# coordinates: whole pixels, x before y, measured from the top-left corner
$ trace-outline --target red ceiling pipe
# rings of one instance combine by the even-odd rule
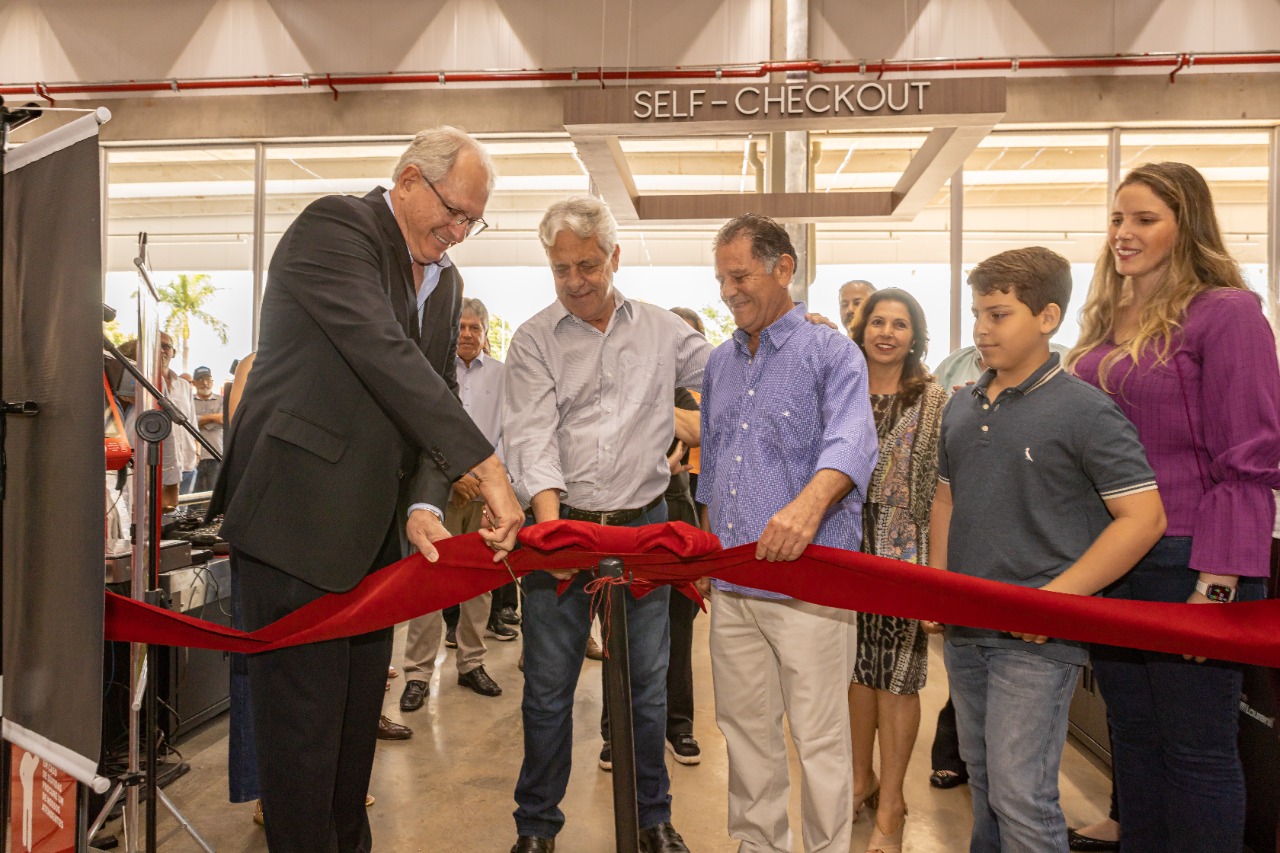
[[[889,60],[865,63],[804,61],[775,62],[725,67],[555,70],[527,69],[505,71],[320,75],[82,83],[0,85],[0,94],[42,97],[75,94],[114,94],[290,88],[307,88],[314,84],[324,85],[336,92],[336,86],[380,86],[467,83],[624,81],[745,79],[764,77],[772,73],[799,71],[821,74],[873,73],[878,75],[924,71],[934,73],[984,71],[1174,68],[1177,72],[1198,65],[1235,66],[1280,64],[1280,51],[1247,53],[1194,55],[1186,53],[1049,58],[1000,58]]]

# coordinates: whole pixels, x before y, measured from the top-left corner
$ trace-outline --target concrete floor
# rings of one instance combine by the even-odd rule
[[[457,685],[451,649],[436,674],[428,703],[417,712],[402,715],[397,707],[404,676],[393,680],[386,701],[387,715],[414,727],[414,738],[400,742],[380,741],[371,786],[377,803],[369,810],[376,850],[409,853],[413,851],[480,851],[506,853],[515,839],[512,791],[521,764],[519,642],[491,642],[486,669],[505,690],[498,698],[485,698]],[[672,786],[674,824],[695,853],[718,853],[737,849],[725,832],[727,759],[723,740],[715,724],[707,636],[709,620],[701,615],[695,624],[696,735],[704,753],[700,766],[681,766],[668,757]],[[226,802],[226,715],[222,715],[179,745],[192,770],[166,790],[177,807],[219,853],[263,853],[267,848],[262,830],[252,822],[253,805]],[[563,807],[568,819],[556,845],[559,853],[600,853],[613,849],[611,776],[597,768],[601,690],[598,662],[586,661],[577,694],[573,773]],[[906,796],[910,807],[904,848],[911,853],[949,853],[967,850],[971,805],[967,787],[938,792],[927,785],[934,720],[947,694],[938,638],[931,639],[929,684],[922,695],[924,720],[909,772]],[[1070,826],[1089,824],[1106,814],[1110,779],[1090,754],[1069,740],[1063,759],[1061,782],[1062,803]],[[196,844],[181,831],[160,846],[167,853],[198,853]],[[854,827],[852,852],[863,853],[873,825],[866,814]],[[798,770],[792,758],[792,823],[799,844]],[[398,629],[393,663],[401,665],[404,629]],[[178,826],[162,809],[160,838]],[[118,820],[106,829],[119,830]]]

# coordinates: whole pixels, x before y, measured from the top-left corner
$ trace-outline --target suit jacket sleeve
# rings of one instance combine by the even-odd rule
[[[292,237],[299,250],[286,252],[280,271],[273,270],[272,284],[284,287],[336,347],[342,357],[403,436],[423,450],[446,475],[456,478],[493,452],[443,379],[393,316],[382,280],[382,267],[379,248],[385,242],[376,222],[362,202],[331,197],[312,206],[312,215],[298,220]]]

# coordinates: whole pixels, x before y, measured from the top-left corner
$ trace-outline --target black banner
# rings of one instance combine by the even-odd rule
[[[94,779],[100,749],[103,644],[105,473],[103,420],[102,289],[99,154],[96,115],[87,116],[10,152],[5,167],[3,226],[3,364],[0,380],[4,401],[34,401],[40,412],[32,417],[7,415],[7,491],[3,506],[3,736],[87,783]]]

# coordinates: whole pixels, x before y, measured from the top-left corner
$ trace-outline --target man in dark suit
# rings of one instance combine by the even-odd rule
[[[396,167],[393,187],[359,198],[330,195],[309,205],[283,236],[271,262],[256,360],[235,419],[211,511],[226,514],[221,534],[231,542],[246,629],[257,630],[329,592],[349,591],[367,574],[400,558],[402,536],[434,561],[434,542],[448,536],[440,517],[454,479],[474,476],[495,520],[495,530],[482,532],[500,557],[513,546],[522,515],[504,468],[456,398],[447,377],[460,305],[460,283],[444,252],[484,228],[482,214],[493,185],[492,165],[480,145],[461,131],[445,127],[419,133]],[[345,853],[372,849],[365,803],[391,646],[391,628],[359,636],[254,655],[249,660],[250,691],[268,846],[274,852]]]

